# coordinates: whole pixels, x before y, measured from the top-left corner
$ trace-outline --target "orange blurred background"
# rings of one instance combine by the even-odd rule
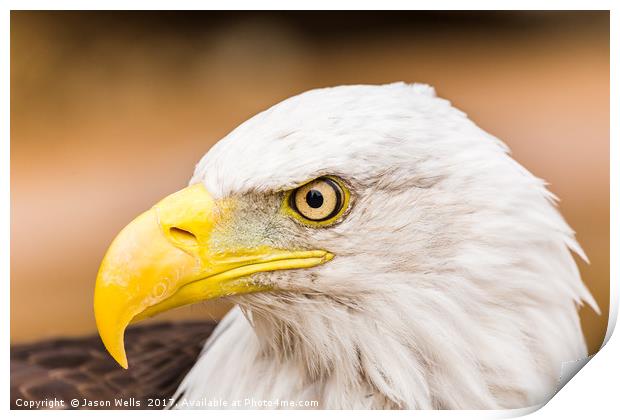
[[[452,101],[484,129],[506,141],[517,160],[550,183],[550,189],[561,198],[561,209],[591,260],[590,265],[579,263],[583,277],[603,311],[600,317],[588,308],[582,310],[582,320],[591,352],[599,348],[606,330],[609,301],[609,13],[603,12],[85,12],[11,12],[11,340],[15,343],[54,336],[93,333],[92,292],[98,265],[112,238],[128,221],[166,195],[187,185],[196,162],[215,142],[247,118],[285,98],[311,88],[355,83],[424,82],[435,86],[439,95]],[[228,308],[225,302],[210,302],[172,311],[157,318],[219,318]]]

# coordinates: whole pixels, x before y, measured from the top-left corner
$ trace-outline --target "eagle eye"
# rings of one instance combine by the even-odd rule
[[[306,224],[323,226],[335,221],[341,216],[345,209],[348,202],[349,193],[341,182],[331,177],[320,177],[302,186],[291,191],[287,198],[288,206],[294,213],[297,218]]]

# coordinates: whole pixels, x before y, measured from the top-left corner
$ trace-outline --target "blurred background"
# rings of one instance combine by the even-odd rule
[[[579,264],[584,279],[602,309],[601,317],[587,307],[580,313],[591,352],[598,349],[606,332],[609,298],[609,14],[605,12],[11,12],[11,337],[13,344],[55,336],[72,336],[95,332],[91,295],[99,263],[110,241],[123,226],[162,197],[187,185],[196,162],[214,143],[246,119],[277,102],[307,89],[344,84],[414,81],[434,84],[439,95],[452,101],[483,128],[507,142],[517,160],[550,183],[550,189],[561,198],[560,207],[590,259],[590,264]],[[172,311],[157,318],[220,318],[229,307],[223,302],[210,302]]]

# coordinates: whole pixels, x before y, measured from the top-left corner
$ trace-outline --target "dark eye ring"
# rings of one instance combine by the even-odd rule
[[[289,207],[304,221],[319,225],[328,224],[342,214],[346,203],[348,200],[348,195],[346,189],[338,182],[330,177],[320,177],[292,191],[289,196],[288,201]]]

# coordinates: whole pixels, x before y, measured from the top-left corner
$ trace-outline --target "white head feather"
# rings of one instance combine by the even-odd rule
[[[545,184],[510,158],[507,146],[478,127],[426,85],[399,83],[381,86],[347,86],[310,91],[287,100],[248,120],[215,145],[197,166],[192,182],[202,182],[215,197],[284,191],[322,175],[341,176],[354,190],[351,210],[341,223],[326,229],[304,228],[300,245],[332,252],[337,258],[324,265],[308,269],[256,274],[277,285],[280,292],[235,297],[238,307],[226,317],[177,393],[187,399],[222,398],[229,400],[315,400],[324,408],[434,408],[459,409],[521,407],[543,402],[555,393],[562,362],[583,358],[587,353],[576,307],[584,301],[596,309],[596,304],[582,282],[571,251],[586,259],[568,226],[554,207],[554,196],[545,189]]]

